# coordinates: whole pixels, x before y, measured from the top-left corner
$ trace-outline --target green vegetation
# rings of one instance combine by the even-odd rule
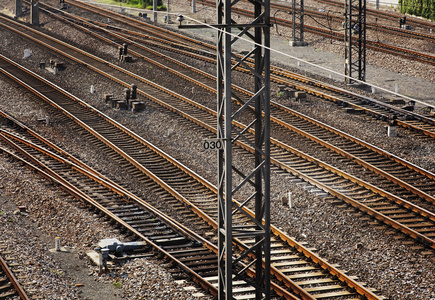
[[[435,0],[399,0],[399,5],[401,12],[402,13],[406,13],[412,15],[420,16],[424,18],[431,19],[429,20],[435,21]]]
[[[50,272],[57,275],[62,276],[66,275],[65,274],[62,270],[58,269],[49,269]]]
[[[115,2],[119,2],[125,4],[129,6],[140,8],[144,8],[152,10],[153,8],[153,0],[114,0]],[[162,11],[166,11],[166,9],[167,9],[165,5],[163,5],[163,0],[157,0],[157,10]]]
[[[121,288],[122,286],[122,281],[120,280],[115,280],[113,283],[114,287],[117,288]]]

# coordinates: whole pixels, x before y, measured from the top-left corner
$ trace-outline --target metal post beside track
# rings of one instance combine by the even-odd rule
[[[15,17],[17,18],[22,16],[22,0],[15,0]]]
[[[34,25],[39,25],[39,0],[32,0],[31,3],[31,24]]]
[[[158,0],[153,0],[153,20],[156,24],[157,22],[157,4]]]
[[[346,82],[350,84],[355,82],[349,77],[353,77],[361,81],[366,81],[366,0],[345,0],[345,20],[344,24],[345,28],[345,68]]]
[[[290,43],[291,46],[307,46],[308,44],[304,40],[304,0],[292,0],[292,40]],[[297,8],[298,5],[298,10]]]

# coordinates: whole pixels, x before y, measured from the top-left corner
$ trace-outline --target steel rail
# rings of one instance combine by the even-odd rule
[[[420,236],[419,235],[414,233],[414,231],[410,230],[407,229],[407,227],[404,227],[403,229],[402,227],[402,231],[407,233],[409,235],[414,238],[417,238],[421,240],[425,241],[426,244],[430,245],[432,244],[431,240],[425,240],[425,238]],[[388,222],[390,220],[385,219],[384,220]],[[394,225],[396,224],[394,223],[389,223]],[[161,184],[163,184],[162,182]]]
[[[275,75],[272,74],[271,80],[277,83],[291,85],[298,89],[327,100],[330,100],[335,102],[346,103],[357,109],[363,110],[368,113],[379,117],[385,120],[394,113],[409,118],[414,119],[414,121],[410,120],[398,120],[398,125],[407,128],[419,131],[430,137],[435,137],[435,128],[424,128],[424,124],[430,123],[435,125],[435,121],[431,118],[425,117],[409,111],[404,110],[389,104],[349,92],[339,88],[333,87],[315,80],[274,67],[272,67],[272,71]],[[191,52],[178,50],[178,52],[191,57],[213,63],[213,59],[206,57],[193,54]],[[340,95],[346,96],[345,98],[325,93],[323,89],[329,90]],[[295,84],[281,78],[286,78],[304,83],[308,85]],[[382,111],[368,107],[369,106],[373,106],[382,107]],[[313,89],[313,85],[322,89],[322,91]],[[174,51],[174,48],[168,48],[167,51]],[[204,54],[203,51],[195,51],[200,54]],[[241,68],[238,68],[239,71],[245,71]],[[387,114],[384,110],[390,111]],[[367,102],[369,105],[362,103]],[[123,31],[119,27],[118,30]]]
[[[88,166],[56,145],[49,141],[45,139],[41,140],[39,135],[28,127],[11,116],[7,113],[3,111],[0,110],[0,117],[2,117],[9,120],[22,130],[26,132],[28,135],[32,136],[37,140],[44,143],[48,147],[52,148],[53,149],[62,156],[71,161],[75,163],[89,172],[94,172],[97,176],[101,175],[93,169]]]
[[[317,135],[321,136],[326,131],[332,133],[356,144],[377,154],[381,157],[397,163],[407,169],[403,172],[410,171],[416,172],[413,175],[421,174],[426,178],[431,180],[431,182],[435,180],[435,174],[432,173],[416,165],[404,160],[399,157],[372,145],[362,140],[356,138],[346,133],[308,117],[281,105],[274,103],[273,105],[282,111],[286,111],[310,123],[315,126],[326,130],[321,133],[315,134],[311,134],[305,129],[300,129],[297,125],[293,126],[287,122],[274,117],[272,121],[319,144],[341,155],[350,159],[360,165],[391,181],[430,203],[435,204],[435,198],[431,195],[413,186],[412,183],[409,183],[383,170],[382,167],[377,167],[372,163],[367,162],[364,158],[360,158],[358,154],[353,154],[338,146],[333,145],[326,140],[321,137],[317,137]],[[369,159],[375,159],[368,152],[363,155],[371,158]],[[351,144],[346,147],[352,148]],[[275,116],[279,114],[280,113],[276,113]]]
[[[24,84],[30,91],[46,101],[50,101],[50,104],[60,110],[66,115],[104,143],[124,158],[163,188],[179,201],[188,205],[191,210],[202,218],[210,225],[217,228],[217,223],[201,210],[185,198],[161,179],[156,176],[150,171],[144,167],[135,160],[102,136],[101,136],[93,129],[74,116],[64,110],[59,106],[43,95],[28,85]],[[212,184],[205,180],[195,173],[180,164],[173,159],[171,157],[145,141],[135,134],[123,128],[124,132],[128,132],[133,138],[140,141],[144,146],[152,149],[155,152],[159,152],[160,155],[172,164],[180,168],[209,189],[214,188]],[[313,300],[313,298],[301,288],[286,277],[285,280],[285,285],[293,288],[295,293],[303,297],[302,299]],[[105,116],[103,117],[113,125],[119,128],[123,127],[115,121]],[[44,80],[44,82],[53,88],[60,91],[57,87]],[[96,110],[84,103],[80,103],[80,105],[88,107],[87,109]],[[236,244],[239,244],[240,247],[246,247],[240,242],[235,239]],[[17,81],[19,79],[9,75],[13,80]],[[66,95],[68,93],[64,91],[60,92]],[[298,244],[299,248],[304,246]],[[29,74],[30,70],[25,72]],[[81,102],[78,98],[76,100]],[[317,256],[316,259],[320,259]]]
[[[332,267],[331,266],[331,268],[332,268]],[[352,284],[352,283],[351,282],[351,284]]]
[[[355,282],[349,278],[349,282],[348,285],[358,290],[363,289],[361,290],[365,290],[365,288],[361,287],[357,287],[360,286]],[[366,290],[365,295],[368,295],[368,298],[373,299],[378,299],[377,296],[376,296],[367,290]],[[190,171],[188,172],[192,175],[189,176],[197,177],[199,178],[196,174]],[[202,184],[205,186],[210,184],[202,179]],[[181,166],[184,172],[188,171],[186,167]],[[341,281],[343,277],[344,278],[346,278],[346,276],[343,275],[339,276]],[[312,299],[308,296],[305,296],[307,297],[303,299]],[[141,170],[140,165],[139,167],[137,163],[135,165]],[[310,258],[311,260],[313,259],[317,260],[320,258]],[[170,157],[166,156],[166,159],[170,159]],[[193,206],[191,203],[187,205],[191,205],[193,209]],[[299,247],[303,247],[300,244],[298,247],[299,250]],[[174,162],[170,162],[175,165],[176,163]],[[302,289],[300,293],[304,293]],[[328,266],[330,264],[324,263]],[[126,157],[125,153],[123,157]],[[117,122],[112,122],[113,124]],[[333,268],[332,265],[331,268]],[[289,282],[291,281],[286,281]]]
[[[423,123],[431,123],[435,125],[435,120],[416,114],[376,100],[365,97],[334,87],[325,84],[278,68],[272,66],[272,72],[276,74],[271,76],[271,80],[281,84],[287,84],[295,86],[298,89],[322,98],[336,102],[347,103],[357,109],[362,109],[370,114],[378,116],[384,119],[388,119],[388,115],[387,115],[381,111],[358,104],[358,101],[367,102],[371,105],[374,105],[382,107],[389,111],[389,116],[393,112],[403,116],[414,118],[421,121]],[[399,120],[398,125],[420,131],[426,135],[431,137],[435,137],[435,128],[424,128],[424,126],[417,122],[413,121],[407,121]],[[342,95],[346,95],[346,99],[332,95],[329,95],[322,91],[317,91],[313,89],[313,85]],[[280,77],[288,78],[308,84],[308,87],[303,85],[295,85],[284,80]],[[198,59],[202,58],[197,55],[192,55],[191,53],[184,51],[180,51],[189,56],[194,56]],[[204,56],[202,59],[213,63],[213,60]],[[245,71],[241,68],[238,68],[239,71]],[[174,49],[165,49],[170,51]],[[198,51],[198,53],[203,53],[202,51]],[[359,100],[352,100],[355,98]],[[122,30],[119,27],[118,30]]]
[[[128,26],[142,31],[146,31],[153,35],[166,40],[172,40],[168,35],[168,34],[177,38],[172,41],[177,42],[183,41],[184,42],[188,41],[190,44],[207,48],[211,47],[209,44],[201,42],[193,38],[189,38],[183,35],[178,34],[172,31],[144,22],[138,20],[127,16],[116,13],[88,3],[84,3],[79,1],[66,0],[65,3],[78,7],[85,10],[105,17],[109,17],[116,21],[123,22],[127,22]],[[148,30],[144,29],[148,27]],[[141,26],[137,25],[140,24]]]
[[[428,54],[422,53],[408,49],[385,44],[378,42],[367,40],[366,43],[366,48],[371,50],[378,51],[390,54],[397,56],[431,65],[435,65],[435,56]],[[344,36],[343,34],[324,29],[311,26],[304,24],[304,31],[308,32],[336,40],[343,40]],[[232,10],[236,13],[247,16],[252,16],[253,13],[247,10],[242,9],[233,7]],[[291,21],[279,18],[274,18],[276,23],[283,26],[287,26],[291,27]]]
[[[414,234],[414,236],[415,236],[415,235]]]
[[[388,45],[383,44],[378,42],[367,41],[367,48],[374,50],[401,56],[405,58],[414,60],[430,64],[435,65],[435,57],[431,55],[417,52],[411,50]],[[324,30],[320,28],[312,27],[314,26],[304,25],[304,31],[309,32],[330,38],[339,40],[343,40],[343,35],[338,33],[332,33],[328,30]],[[81,3],[80,7],[89,11],[99,10],[108,15],[110,13],[111,16],[117,16],[120,18],[119,14],[92,5]],[[233,8],[234,12],[237,13],[248,16],[252,16],[252,13],[246,10],[234,7]],[[275,18],[275,22],[277,19],[280,25],[287,26],[291,26],[291,22],[286,20],[282,19]],[[136,19],[123,16],[121,17],[133,22],[138,22]],[[210,2],[204,1],[205,5],[214,6],[214,2]],[[203,43],[202,46],[206,46],[212,49],[210,45]],[[176,34],[177,37],[181,38],[183,36]],[[76,2],[71,2],[75,5],[76,5]],[[193,40],[189,38],[190,43]],[[87,9],[86,6],[90,6]]]
[[[28,300],[30,299],[27,295],[23,288],[20,284],[18,280],[15,276],[13,272],[8,265],[1,255],[0,256],[0,267],[1,269],[7,277],[9,281],[12,285],[14,289],[17,293],[21,300]],[[14,295],[8,295],[11,297]]]
[[[373,9],[367,8],[367,13],[372,15],[375,16],[381,17],[386,19],[396,21],[400,18],[405,14],[397,13],[392,13]],[[408,25],[409,23],[428,29],[435,29],[435,24],[433,24],[433,22],[423,20],[413,16],[407,15],[407,21]],[[343,7],[344,3],[332,0],[317,0],[317,2],[324,3],[335,6],[339,7]]]
[[[390,33],[396,35],[400,35],[404,37],[409,37],[409,38],[425,40],[430,41],[435,41],[435,36],[433,35],[412,31],[405,29],[398,28],[382,25],[375,23],[368,22],[366,25],[367,29],[370,29],[374,31],[381,31],[386,33]],[[316,16],[324,19],[328,19],[332,20],[336,22],[340,22],[344,21],[344,17],[337,15],[332,15],[327,12],[313,10],[307,9],[305,6],[304,11],[304,15]],[[292,7],[288,5],[276,3],[271,3],[271,8],[277,9],[277,11],[282,11],[291,15],[292,11]],[[213,2],[208,0],[198,0],[197,3],[200,4],[213,4]],[[341,8],[345,5],[342,3]],[[247,3],[247,0],[243,1]],[[300,10],[297,7],[296,10]],[[397,17],[396,21],[400,17]],[[336,29],[330,29],[335,31]],[[340,23],[341,30],[342,28]]]
[[[271,121],[312,140],[340,154],[353,160],[359,164],[369,169],[417,195],[434,204],[435,198],[432,196],[399,179],[353,155],[310,134],[272,116]],[[209,91],[216,93],[215,89],[209,86],[215,83],[215,77],[193,67],[194,72],[211,81],[206,85],[179,72],[173,70],[168,67],[157,62],[152,58],[140,54],[131,49],[136,46],[153,54],[153,55],[161,57],[187,69],[192,68],[169,57],[159,53],[151,49],[132,43],[129,50],[135,55],[142,58],[166,71],[171,72]],[[389,159],[394,156],[393,155],[344,133],[330,127],[289,109],[276,103],[271,102],[272,107],[278,108],[282,111],[295,115],[314,124],[337,134],[364,146],[364,147],[376,152]],[[434,179],[435,175],[395,156],[394,161],[398,162],[406,167],[425,175],[427,177]],[[252,98],[252,93],[236,86],[233,89],[248,96]],[[118,34],[108,32],[115,37],[119,37]],[[102,37],[97,36],[109,43],[111,42]]]
[[[124,152],[105,138],[100,135],[93,129],[71,114],[63,110],[62,107],[54,103],[49,99],[31,87],[27,86],[28,89],[46,101],[50,101],[50,104],[60,110],[66,115],[99,139],[101,141],[107,145],[150,178],[167,191],[179,201],[188,205],[191,210],[202,218],[210,225],[216,228],[218,227],[214,219],[212,219],[199,208],[190,202],[183,196],[173,188],[139,163],[133,158]],[[209,189],[216,189],[213,185],[192,171],[181,165],[169,156],[152,145],[148,143],[135,134],[123,128],[123,132],[128,132],[129,135],[136,140],[138,140],[145,146],[152,149],[155,152],[159,152],[160,156],[171,162],[171,164],[180,168]],[[293,288],[295,293],[303,297],[302,299],[313,300],[313,298],[301,288],[286,277],[285,285]],[[118,128],[123,127],[115,121],[105,116],[104,115],[105,120]],[[63,94],[67,95],[68,93],[59,89],[45,80],[44,82],[54,89],[58,90]],[[75,98],[81,105],[89,109],[94,110],[94,109],[81,101]],[[235,239],[237,244],[244,248],[243,243],[239,242]],[[17,82],[18,78],[10,77]],[[27,70],[26,73],[31,74]]]
[[[381,25],[376,23],[366,22],[366,28],[372,30],[376,32],[382,32],[393,35],[398,36],[396,35],[402,36],[408,38],[417,39],[431,42],[435,42],[435,36],[433,35],[423,33],[384,25]],[[328,18],[333,20],[336,22],[340,22],[344,21],[344,17],[337,15],[331,15],[325,12],[316,11],[304,9],[304,14],[321,17],[326,19]],[[277,4],[270,4],[273,6],[282,9],[287,9],[291,11],[291,7],[289,6]]]
[[[82,174],[91,179],[100,185],[112,191],[117,194],[127,198],[144,207],[158,217],[175,229],[193,240],[196,240],[202,243],[211,250],[217,249],[214,245],[193,231],[167,216],[142,199],[110,179],[98,172],[70,154],[67,155],[67,158],[56,153],[57,147],[50,149],[44,148],[32,142],[0,128],[0,137],[4,139],[7,143],[22,153],[30,158],[32,163],[40,166],[39,168],[43,170],[48,167],[41,160],[34,157],[34,154],[31,154],[18,145],[17,142],[22,144],[55,160],[77,172]],[[34,137],[35,137],[46,145],[51,148],[52,143],[51,143],[46,139],[29,129],[28,133],[32,132]],[[74,158],[73,162],[68,158]],[[68,152],[62,150],[63,154]],[[52,170],[52,172],[57,172]]]
[[[54,171],[46,167],[47,162],[43,163],[21,147],[17,143],[22,143],[30,148],[50,157],[64,165],[68,166],[75,171],[80,173],[102,186],[128,199],[127,204],[132,201],[158,217],[158,220],[162,220],[171,227],[195,241],[199,242],[205,247],[216,255],[218,251],[217,247],[188,228],[164,214],[143,200],[104,176],[91,168],[75,158],[80,164],[79,165],[46,149],[42,148],[7,131],[1,130],[0,137],[16,150],[27,158],[31,160],[30,164],[25,160],[20,160],[39,172],[47,174],[46,178],[52,177],[59,180],[54,182],[62,185],[62,187],[76,197],[80,197],[80,193],[71,192],[71,183],[68,187],[65,182],[59,179],[63,177],[58,171]],[[192,276],[194,281],[200,284],[203,288],[216,295],[217,291],[214,285],[210,283],[207,279],[199,275],[188,266],[172,255],[172,251],[168,251],[163,248],[142,234],[139,236],[155,249],[162,253],[180,266],[184,270]],[[300,299],[276,284],[272,282],[272,286],[275,292],[286,299],[296,300]],[[45,139],[35,133],[32,134],[37,139],[47,145],[52,144]],[[96,200],[80,198],[87,202],[91,202],[98,210],[100,206]],[[17,159],[17,155],[2,148],[0,149]],[[106,214],[124,227],[124,221],[119,222],[119,218],[115,220],[111,214]],[[249,273],[252,275],[256,272],[250,269]],[[111,210],[107,209],[102,212],[104,213]],[[130,226],[125,227],[130,231]],[[69,153],[67,157],[73,157]],[[83,164],[87,168],[82,168]],[[136,234],[138,232],[134,231],[132,233]],[[243,263],[242,267],[247,267]],[[57,151],[56,147],[52,150]],[[53,173],[57,173],[55,177]],[[195,250],[200,252],[200,249]]]
[[[121,218],[90,197],[82,191],[70,183],[61,176],[43,164],[37,159],[15,143],[2,132],[0,138],[5,141],[17,151],[26,157],[29,161],[21,159],[20,157],[6,149],[0,147],[0,150],[20,161],[24,163],[31,168],[35,170],[45,178],[59,184],[62,188],[73,196],[86,202],[97,209],[140,238],[155,249],[162,253],[169,258],[190,275],[195,282],[199,283],[202,287],[213,295],[217,295],[217,289],[202,277],[163,248],[134,228]],[[154,209],[152,212],[158,214],[160,218],[170,223],[170,226],[173,227],[194,239],[201,242],[207,249],[213,249],[213,245],[177,222],[166,217]],[[96,181],[107,186],[113,190],[117,190],[117,193],[123,194],[124,192],[116,189],[114,183],[112,186],[109,180],[99,177],[95,178],[95,175],[82,169],[81,172]],[[73,164],[44,149],[33,147],[47,155],[47,154],[64,164]],[[151,209],[149,205],[145,204],[142,200],[139,205],[145,206],[147,209]],[[81,170],[80,166],[71,166],[76,170]],[[138,197],[131,197],[131,199],[136,201]],[[133,194],[124,193],[130,197]],[[25,144],[27,141],[21,140]],[[33,145],[27,142],[31,147]]]
[[[417,195],[434,204],[435,204],[435,198],[405,182],[370,164],[361,159],[356,156],[351,154],[320,139],[282,121],[272,116],[271,117],[271,121],[293,131],[311,139],[312,140],[340,154],[353,160],[359,164],[370,169],[376,173],[394,182],[400,186],[403,187]],[[430,178],[434,179],[435,175],[425,170],[400,159],[396,156],[394,158],[396,162],[399,162],[406,167],[421,173]],[[362,141],[358,141],[359,144],[363,144],[365,148],[368,148],[388,158],[394,157],[393,155]],[[325,124],[321,124],[322,127],[330,131],[345,137],[349,140],[356,142],[357,139],[336,130],[330,127]],[[188,80],[206,89],[215,93],[216,92],[214,88],[208,86],[204,87],[204,84],[194,80],[195,79],[187,79]],[[198,70],[194,70],[208,79],[213,79],[215,83],[215,78],[212,76]],[[276,103],[271,102],[272,107],[279,107],[281,110],[290,112],[290,110]],[[236,86],[235,85],[234,90],[252,96],[251,93]],[[295,112],[291,110],[291,114],[296,115],[308,121],[309,118]],[[172,72],[185,79],[186,76],[177,72]],[[309,120],[316,125],[320,124],[312,119]],[[150,59],[149,62],[158,65],[155,61]],[[167,70],[167,66],[162,68]],[[140,57],[138,53],[134,53],[137,55]],[[181,63],[176,64],[181,66]],[[156,55],[158,53],[152,53]]]

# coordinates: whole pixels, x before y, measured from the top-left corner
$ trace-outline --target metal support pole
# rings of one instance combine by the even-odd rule
[[[361,81],[366,81],[366,0],[345,0],[345,24],[344,22],[345,29],[345,75],[355,78]],[[346,82],[350,84],[356,82],[350,78],[346,78]]]
[[[260,0],[253,2],[254,8],[254,17],[252,23],[237,26],[231,18],[231,7],[239,1],[223,0],[217,0],[217,23],[221,29],[217,36],[217,138],[223,141],[224,148],[218,151],[218,255],[218,281],[219,289],[218,300],[233,299],[233,281],[241,277],[250,282],[255,289],[256,299],[270,299],[270,116],[270,0]],[[233,62],[243,66],[248,62],[256,65],[252,67],[246,67],[252,72],[254,96],[248,101],[247,105],[233,108],[231,83]],[[254,140],[250,145],[254,150],[252,157],[252,164],[242,165],[232,160],[233,141],[236,136],[245,141],[251,140],[246,135],[250,135],[248,128],[255,129]],[[234,224],[232,219],[234,211],[245,214],[244,207],[252,203],[255,210],[254,225],[245,226],[240,224]],[[232,49],[242,36],[251,40],[255,43],[246,56],[242,57],[232,53]],[[240,256],[252,259],[255,270],[255,278],[251,280],[247,278],[244,270],[234,263]],[[232,238],[246,238],[253,239],[257,242],[250,248],[237,254],[232,251]],[[242,201],[243,205],[239,206],[232,202],[233,196],[243,190],[252,195]],[[242,116],[248,125],[244,130],[232,126],[233,122]],[[229,36],[233,27],[237,28],[236,36]],[[233,277],[236,273],[240,272],[237,277]],[[233,175],[233,169],[237,170]]]
[[[192,13],[196,13],[196,0],[192,0]]]
[[[307,46],[307,42],[304,41],[304,0],[292,0],[292,41],[290,42],[291,46]]]
[[[34,25],[39,25],[39,0],[32,0],[31,3],[31,24]]]
[[[167,24],[171,24],[169,10],[169,3],[170,5],[169,0],[167,0]]]
[[[157,23],[157,1],[159,0],[153,0],[153,14],[154,22]]]
[[[22,16],[22,0],[15,0],[15,17],[17,18]]]

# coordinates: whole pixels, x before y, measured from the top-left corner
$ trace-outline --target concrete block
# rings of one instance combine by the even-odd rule
[[[133,102],[132,101],[131,110],[136,112],[145,109],[145,103],[143,102],[135,102],[137,101]]]
[[[295,98],[298,99],[306,99],[307,97],[307,96],[306,92],[301,91],[297,91],[293,94],[295,94]]]
[[[117,101],[116,106],[117,109],[124,110],[128,110],[128,105],[126,101]]]
[[[103,100],[104,99],[106,104],[108,104],[108,102],[110,102],[113,97],[113,94],[104,94],[103,96]]]
[[[122,61],[127,63],[131,63],[133,60],[131,56],[126,55],[122,55],[121,58]]]
[[[394,97],[388,100],[391,104],[404,105],[406,103],[404,99],[398,97]]]
[[[387,135],[390,137],[397,137],[397,127],[395,126],[387,126]]]
[[[290,41],[289,43],[291,47],[299,47],[308,46],[308,43],[304,41]]]

